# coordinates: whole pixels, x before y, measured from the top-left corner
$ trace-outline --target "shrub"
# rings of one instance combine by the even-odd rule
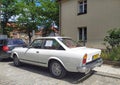
[[[113,47],[113,48],[109,50],[107,49],[102,51],[102,55],[103,59],[114,61],[120,61],[120,46],[116,46],[118,47]]]
[[[119,45],[120,43],[120,28],[115,28],[108,31],[108,36],[105,36],[104,41],[108,43],[112,48]]]
[[[120,61],[120,28],[115,28],[108,31],[108,36],[105,36],[104,40],[107,44],[108,42],[108,45],[106,45],[106,50],[104,50],[102,51],[102,55],[103,59],[112,60],[116,61]]]

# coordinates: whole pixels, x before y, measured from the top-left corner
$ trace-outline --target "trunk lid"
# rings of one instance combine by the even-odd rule
[[[100,49],[90,48],[82,47],[79,47],[75,48],[71,48],[70,51],[80,53],[82,56],[83,54],[83,58],[86,53],[87,55],[86,63],[90,62],[96,59],[100,58],[101,50]]]

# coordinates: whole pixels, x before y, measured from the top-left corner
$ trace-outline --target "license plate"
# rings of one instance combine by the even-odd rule
[[[97,54],[93,56],[93,60],[97,59],[99,56],[99,54]]]

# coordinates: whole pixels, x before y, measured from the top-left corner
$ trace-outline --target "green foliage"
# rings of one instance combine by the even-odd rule
[[[17,15],[21,16],[18,18],[18,22],[16,23],[18,23],[20,28],[22,29],[20,30],[28,30],[28,28],[31,32],[33,29],[36,29],[36,23],[40,21],[36,20],[38,19],[38,15],[37,11],[40,11],[36,9],[38,8],[35,6],[35,0],[19,0],[17,4],[16,2],[16,6],[17,10],[16,11]]]
[[[107,50],[109,49],[102,51],[102,55],[101,55],[103,59],[114,61],[120,61],[120,46],[116,47],[112,47],[114,48]]]
[[[19,16],[20,13],[20,16],[18,20],[18,25],[19,23],[20,28],[26,28],[26,31],[28,27],[29,28],[31,32],[33,29],[36,30],[38,25],[41,26],[46,26],[46,28],[49,28],[51,24],[52,21],[55,21],[57,24],[58,26],[59,18],[59,13],[58,9],[59,10],[58,6],[59,6],[57,2],[53,0],[18,0],[20,1],[16,4],[16,8],[17,8],[16,12]],[[36,5],[36,3],[39,3],[39,5]]]
[[[102,55],[103,59],[111,60],[116,61],[120,61],[120,28],[115,28],[108,31],[108,36],[105,36],[104,41],[108,44],[110,45],[106,45],[106,50],[102,51]]]
[[[4,13],[4,25],[7,23],[9,18],[13,15],[19,15],[20,17],[18,19],[17,23],[21,31],[22,30],[31,31],[34,30],[32,29],[37,30],[37,26],[39,25],[40,26],[46,26],[47,29],[45,29],[49,31],[49,27],[50,27],[52,20],[53,22],[54,20],[59,27],[59,4],[55,1],[57,0],[0,0],[1,5],[2,4],[0,8],[0,11],[1,9]],[[7,29],[6,26],[3,27]],[[39,3],[37,6],[36,3]]]
[[[11,16],[14,15],[15,15],[15,11],[16,9],[15,5],[17,0],[0,0],[0,11],[2,11],[2,14],[1,14],[3,17],[3,19],[1,23],[1,26],[3,30],[3,34],[6,34],[9,29],[9,28],[6,27],[6,24]]]
[[[112,48],[119,45],[120,43],[120,28],[116,28],[112,29],[108,31],[108,36],[105,37],[104,40],[105,41],[109,44]]]
[[[1,2],[0,6],[0,10],[5,13],[3,14],[4,18],[5,20],[6,18],[6,22],[7,22],[9,18],[13,15],[15,15],[16,6],[15,8],[15,6],[16,0],[0,0],[0,4]]]
[[[50,22],[55,21],[58,26],[59,20],[59,4],[55,1],[57,0],[39,0],[40,4],[41,9],[42,7],[41,13],[42,11],[42,16],[43,16]]]

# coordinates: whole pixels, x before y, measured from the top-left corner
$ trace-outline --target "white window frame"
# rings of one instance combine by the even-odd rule
[[[85,10],[85,4],[87,6],[87,0],[80,0],[78,2],[78,15],[82,14],[86,14],[87,12],[87,8],[86,9],[86,13]],[[82,5],[82,10],[81,8]],[[84,2],[86,1],[86,3]],[[81,3],[82,3],[82,4],[81,5]]]

